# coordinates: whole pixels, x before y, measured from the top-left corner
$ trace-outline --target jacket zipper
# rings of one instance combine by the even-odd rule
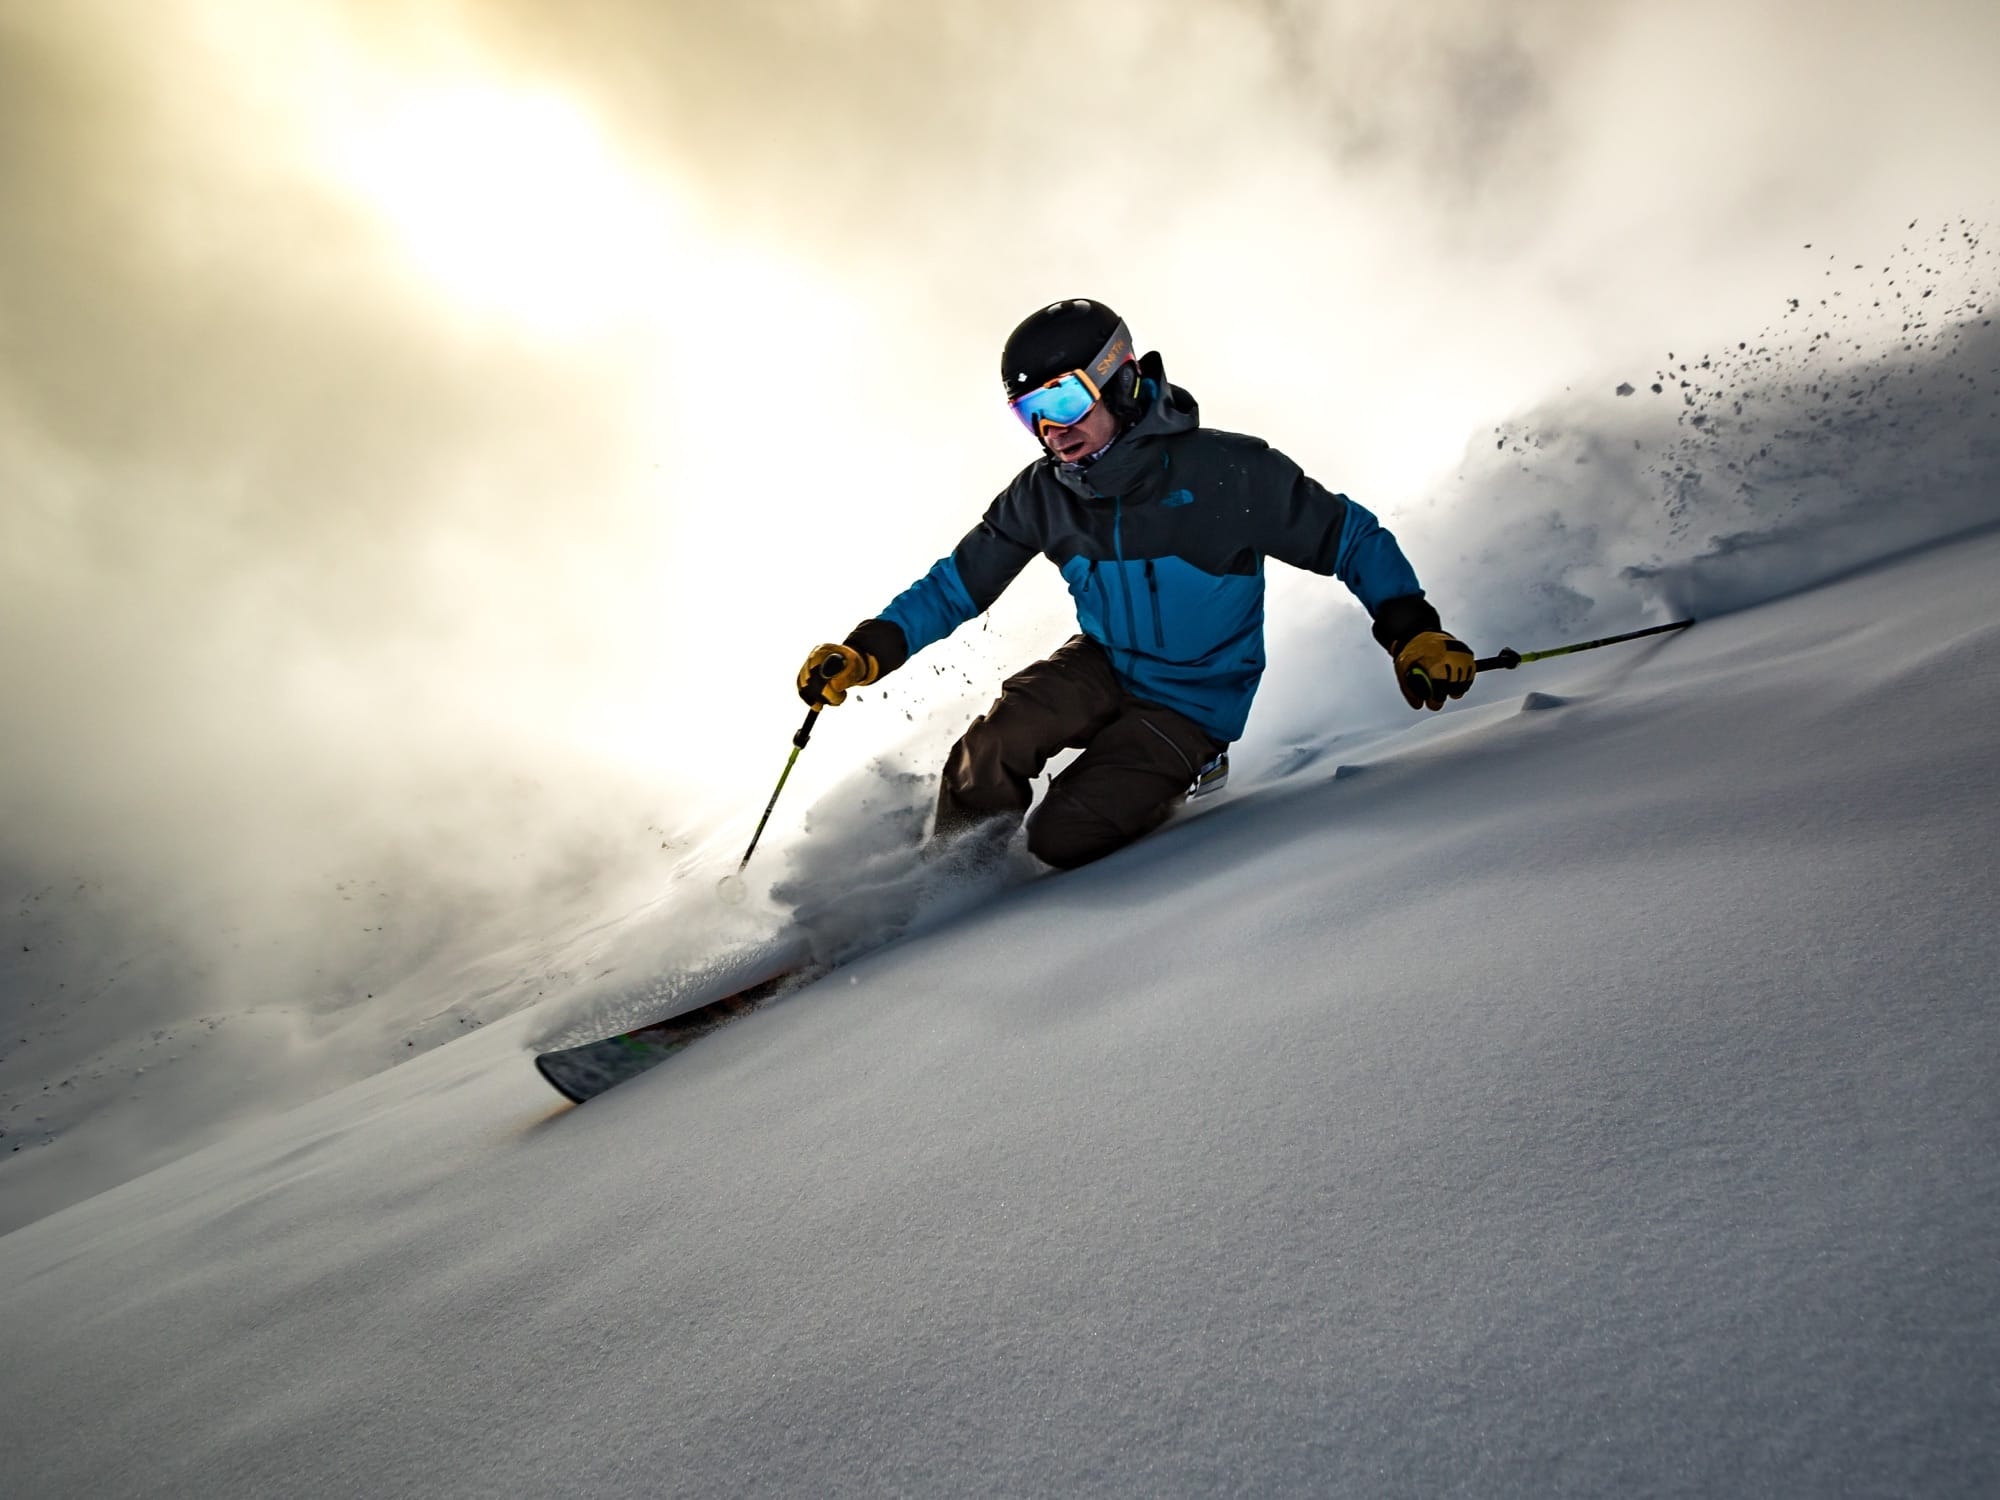
[[[1108,606],[1109,602],[1108,589],[1099,574],[1099,560],[1091,559],[1088,564],[1085,588],[1086,594],[1095,593]],[[1111,637],[1112,621],[1107,607],[1103,618],[1103,623],[1107,638],[1104,643],[1108,652],[1116,652],[1119,648]]]
[[[1157,649],[1164,650],[1164,636],[1161,601],[1155,571],[1155,563],[1148,559],[1145,564],[1145,574],[1150,595],[1154,640]]]
[[[1118,563],[1127,629],[1127,638],[1130,648],[1136,649],[1138,630],[1130,580],[1123,570],[1124,559],[1122,549],[1122,499],[1114,498],[1114,552]]]

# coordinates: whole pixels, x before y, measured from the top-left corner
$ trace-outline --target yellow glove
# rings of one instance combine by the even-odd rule
[[[876,659],[846,645],[827,643],[814,648],[798,673],[797,684],[802,700],[812,706],[836,706],[844,702],[848,689],[874,682],[880,674]]]
[[[1474,653],[1465,644],[1440,631],[1423,631],[1405,643],[1394,657],[1398,685],[1412,710],[1439,710],[1447,698],[1460,699],[1472,683],[1476,671]]]

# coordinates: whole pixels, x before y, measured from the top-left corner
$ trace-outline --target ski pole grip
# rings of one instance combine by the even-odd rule
[[[1513,648],[1504,648],[1497,654],[1491,657],[1479,659],[1475,662],[1475,670],[1481,672],[1493,670],[1518,668],[1522,661],[1520,653]]]
[[[822,701],[811,706],[800,728],[793,737],[794,746],[801,750],[806,746],[818,717],[826,703]],[[822,687],[833,679],[844,668],[844,663],[840,657],[830,657],[814,669],[814,677]]]
[[[846,659],[839,656],[830,656],[813,669],[813,679],[821,691],[821,701],[812,704],[802,726],[793,739],[794,745],[801,749],[805,747],[817,717],[823,708],[829,705],[823,696],[825,688],[847,667]]]

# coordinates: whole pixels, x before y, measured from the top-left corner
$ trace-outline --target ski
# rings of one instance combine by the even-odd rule
[[[533,1059],[544,1078],[567,1099],[580,1104],[660,1064],[700,1038],[786,992],[897,941],[924,904],[923,881],[935,897],[939,880],[974,879],[999,861],[1005,852],[991,838],[975,833],[949,844],[912,869],[897,868],[887,879],[849,884],[820,902],[796,906],[789,935],[753,955],[732,960],[726,982],[738,985],[719,998],[656,1022],[574,1046],[540,1052]],[[1227,756],[1219,756],[1201,770],[1217,786],[1227,774]],[[845,942],[821,942],[818,956],[807,933],[847,933]]]
[[[798,964],[694,1009],[619,1034],[535,1055],[535,1066],[552,1087],[574,1103],[582,1103],[662,1063],[702,1037],[773,999],[791,981],[810,971],[808,965]]]

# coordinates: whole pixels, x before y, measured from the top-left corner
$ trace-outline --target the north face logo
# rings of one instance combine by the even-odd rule
[[[1192,492],[1184,488],[1175,490],[1165,495],[1160,502],[1165,507],[1179,507],[1188,505],[1193,503],[1195,498]]]

